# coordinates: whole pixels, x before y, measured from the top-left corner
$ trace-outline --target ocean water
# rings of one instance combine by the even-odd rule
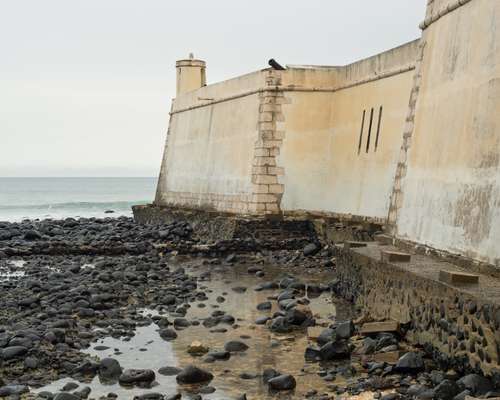
[[[131,205],[149,203],[153,201],[158,178],[132,178],[0,178],[0,221],[20,221],[24,219],[44,219],[48,218],[57,219],[69,217],[105,217],[132,216]],[[104,213],[110,210],[114,213]]]

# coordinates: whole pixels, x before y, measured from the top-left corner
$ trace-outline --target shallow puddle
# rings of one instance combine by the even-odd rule
[[[272,300],[273,308],[268,311],[260,311],[255,307],[280,291],[276,290],[254,291],[255,287],[260,283],[271,280],[275,281],[286,275],[285,270],[275,267],[262,267],[266,274],[262,279],[246,272],[248,266],[209,266],[191,264],[187,269],[189,273],[203,277],[198,283],[199,289],[206,293],[208,300],[192,303],[186,316],[189,321],[201,321],[210,316],[214,310],[222,310],[236,318],[235,327],[222,323],[213,328],[207,328],[200,324],[177,331],[178,338],[168,343],[159,337],[157,324],[137,328],[136,335],[129,340],[106,338],[94,343],[85,353],[101,358],[112,357],[118,360],[124,369],[153,369],[156,374],[156,385],[149,389],[123,387],[118,384],[108,385],[102,384],[97,377],[80,387],[87,385],[92,389],[90,397],[95,398],[112,392],[118,394],[119,398],[132,398],[139,394],[158,392],[168,396],[180,392],[189,395],[193,393],[192,388],[178,386],[174,376],[163,376],[158,373],[159,368],[167,366],[183,367],[193,364],[211,372],[215,377],[209,385],[217,389],[213,394],[202,394],[205,399],[234,399],[245,392],[249,399],[282,398],[303,398],[308,391],[314,389],[321,393],[329,393],[328,384],[317,373],[322,368],[317,364],[307,364],[304,359],[304,352],[308,342],[306,331],[289,334],[274,334],[264,325],[255,325],[257,317],[272,315],[277,309],[277,302]],[[352,317],[351,306],[333,298],[329,292],[324,292],[320,297],[311,297],[309,306],[317,320],[325,322],[336,316],[340,320]],[[224,343],[230,340],[244,341],[250,348],[243,353],[233,353],[228,361],[203,362],[204,356],[196,357],[187,353],[188,346],[196,339],[212,351],[223,350]],[[267,385],[262,382],[261,374],[267,368],[273,368],[282,373],[292,374],[298,383],[295,392],[269,393]],[[333,273],[324,273],[311,276],[294,275],[304,283],[327,283],[334,278]],[[64,384],[73,380],[68,378],[57,381],[36,391],[59,392]],[[246,291],[242,293],[231,290],[235,287],[247,287]],[[157,314],[158,310],[144,310],[145,315]],[[105,346],[110,348],[102,351],[95,350],[95,346]],[[226,300],[220,303],[215,299],[222,295]],[[226,327],[226,332],[215,331]],[[166,312],[165,316],[172,320]],[[242,373],[247,375],[244,380]]]
[[[21,260],[11,260],[3,264],[0,265],[0,282],[8,281],[12,279],[17,278],[24,277],[25,273],[24,269],[25,261]]]

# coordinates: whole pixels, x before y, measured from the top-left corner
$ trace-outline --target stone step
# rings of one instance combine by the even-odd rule
[[[354,241],[345,241],[344,244],[344,249],[347,250],[351,249],[352,248],[357,248],[366,247],[368,243],[364,242]]]
[[[399,332],[399,323],[396,321],[384,321],[382,322],[376,322],[366,323],[361,327],[360,332],[363,335],[369,335],[378,333],[387,332],[391,333],[392,332],[396,333]]]
[[[411,256],[409,253],[399,252],[397,251],[381,250],[381,261],[384,262],[408,262],[411,260]]]
[[[440,270],[439,275],[439,281],[454,285],[467,284],[479,284],[479,276],[474,274],[444,270]]]

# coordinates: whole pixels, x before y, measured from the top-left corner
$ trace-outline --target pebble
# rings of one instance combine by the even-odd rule
[[[247,350],[249,348],[248,345],[240,341],[232,340],[234,341],[229,341],[225,343],[224,348],[226,351],[231,353],[236,352],[243,352]]]

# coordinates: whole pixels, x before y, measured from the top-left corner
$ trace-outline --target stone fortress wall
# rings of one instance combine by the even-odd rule
[[[429,0],[421,39],[350,65],[337,67],[289,66],[284,70],[266,69],[205,87],[205,63],[199,60],[183,60],[178,63],[178,93],[172,104],[171,117],[155,205],[192,208],[246,215],[297,215],[305,213],[368,220],[382,224],[397,238],[495,265],[499,261],[500,217],[500,102],[500,2],[489,0]]]
[[[422,38],[423,55],[420,67],[419,88],[411,127],[407,153],[401,159],[405,172],[399,176],[395,183],[401,194],[393,208],[391,218],[399,237],[500,266],[500,18],[500,2],[491,0],[455,1],[430,1]]]
[[[267,69],[184,93],[180,92],[173,102],[168,137],[155,204],[203,208],[243,214],[308,211],[367,216],[382,219],[387,216],[392,183],[411,85],[418,40],[403,46],[344,67],[291,66],[283,71]],[[363,201],[368,196],[372,202]],[[182,60],[184,66],[190,60]]]

